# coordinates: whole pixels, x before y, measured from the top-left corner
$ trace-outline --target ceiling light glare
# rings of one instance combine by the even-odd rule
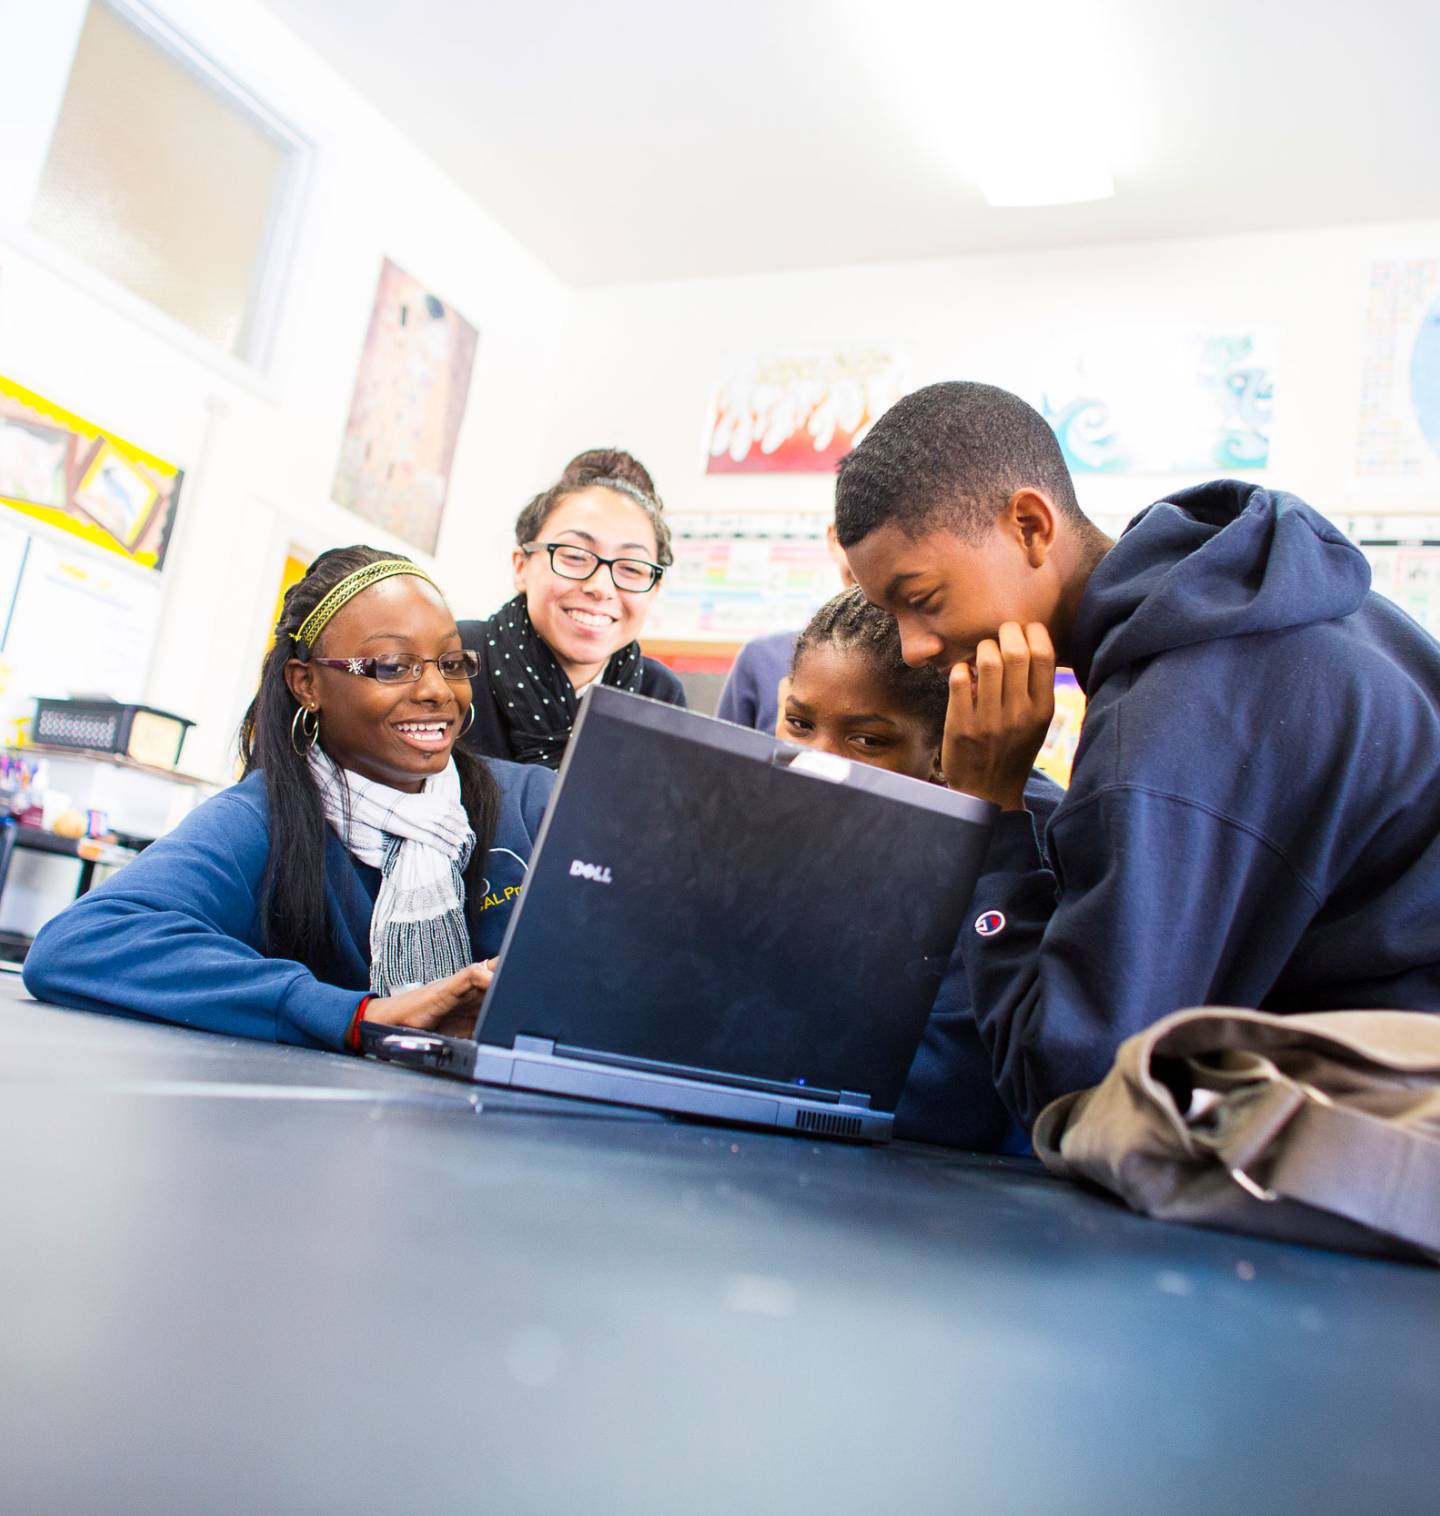
[[[979,184],[987,204],[999,208],[1058,206],[1090,202],[1113,197],[1115,190],[1114,178],[1104,165],[1094,162],[1036,161],[986,169],[979,176]]]
[[[888,0],[883,8],[868,0],[841,0],[847,31],[862,54],[876,93],[913,124],[918,150],[948,173],[974,185],[991,207],[1061,206],[1102,200],[1116,195],[1114,168],[1130,168],[1136,155],[1127,81],[1131,73],[1125,36],[1106,0],[1028,0],[1024,6],[997,7],[992,0]]]

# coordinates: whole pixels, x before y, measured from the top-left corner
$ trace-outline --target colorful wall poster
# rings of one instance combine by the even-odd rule
[[[184,471],[6,378],[0,377],[0,503],[28,518],[48,524],[129,561],[156,570],[162,568],[173,526]]]
[[[1440,475],[1440,257],[1376,259],[1370,266],[1362,356],[1357,472],[1363,478],[1426,481],[1433,484]]]
[[[646,638],[738,642],[769,632],[802,627],[818,607],[842,587],[824,536],[826,518],[813,512],[778,514],[677,513],[671,520],[675,563],[668,569],[646,627]]]
[[[821,352],[781,352],[759,355],[738,364],[716,393],[706,427],[706,472],[710,474],[755,473],[830,473],[887,408],[904,393],[898,359],[883,347]]]
[[[428,553],[435,552],[460,427],[464,416],[478,338],[477,330],[458,312],[386,258],[383,262],[332,492],[332,499]]]
[[[1219,333],[1161,327],[1151,330],[1099,335],[1044,382],[1039,407],[1054,430],[1071,471],[1076,474],[1210,475],[1263,470],[1268,465],[1273,407],[1273,337],[1264,331]]]
[[[1080,738],[1086,702],[1075,676],[1071,671],[1062,669],[1056,671],[1054,714],[1035,766],[1062,787],[1068,787],[1076,749]]]

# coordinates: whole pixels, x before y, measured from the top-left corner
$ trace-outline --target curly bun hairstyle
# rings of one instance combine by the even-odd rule
[[[586,487],[600,480],[617,480],[630,484],[660,503],[650,472],[632,455],[620,449],[601,448],[588,450],[575,455],[564,467],[559,483],[564,485]]]
[[[931,732],[938,747],[943,737],[948,700],[948,679],[934,666],[910,667],[903,660],[898,624],[891,615],[869,602],[857,586],[839,593],[818,610],[797,641],[791,667],[792,675],[807,652],[821,645],[864,656],[901,709],[921,719]]]
[[[655,490],[652,476],[640,461],[624,450],[603,448],[584,451],[569,460],[556,483],[533,498],[520,513],[516,522],[516,543],[522,546],[539,539],[547,520],[566,499],[594,486],[609,489],[630,499],[644,511],[656,536],[658,564],[666,568],[673,563],[671,535],[663,514],[663,504]]]

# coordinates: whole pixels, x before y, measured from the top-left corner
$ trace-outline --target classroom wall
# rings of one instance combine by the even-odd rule
[[[184,767],[215,778],[229,777],[236,724],[253,687],[288,543],[313,551],[358,540],[415,551],[330,502],[329,494],[382,257],[389,257],[456,306],[481,334],[435,567],[461,615],[487,614],[507,593],[509,529],[519,506],[559,464],[545,450],[543,413],[571,295],[539,264],[253,0],[160,0],[157,11],[314,145],[305,205],[269,372],[249,371],[39,243],[25,225],[84,11],[84,0],[47,0],[4,28],[23,40],[24,68],[7,70],[0,116],[0,372],[187,469],[187,481],[164,578],[164,608],[145,698],[198,720],[185,749]]]
[[[670,508],[724,511],[830,510],[834,485],[825,475],[703,475],[702,436],[711,397],[734,359],[758,350],[884,345],[905,354],[910,387],[944,378],[982,379],[1035,398],[1056,355],[1163,325],[1238,330],[1269,325],[1277,329],[1275,422],[1267,481],[1302,495],[1327,513],[1440,506],[1424,488],[1357,479],[1354,466],[1368,260],[1375,254],[1440,254],[1440,221],[1422,223],[1087,248],[1041,253],[797,272],[779,275],[587,290],[577,296],[565,337],[565,360],[549,403],[547,436],[552,454],[576,441],[618,441],[646,460]],[[1188,478],[1087,476],[1077,480],[1082,504],[1106,521],[1123,519]]]
[[[653,470],[672,509],[828,511],[832,487],[828,476],[703,475],[702,435],[711,395],[734,361],[758,350],[885,344],[903,356],[911,385],[943,377],[983,377],[1033,395],[1052,354],[1160,324],[1279,329],[1276,416],[1269,478],[1333,512],[1436,506],[1412,487],[1358,481],[1353,470],[1366,267],[1372,254],[1440,252],[1440,222],[1173,242],[568,291],[253,0],[160,0],[158,11],[314,144],[308,190],[272,360],[264,375],[240,367],[38,243],[24,225],[84,11],[84,0],[52,0],[23,14],[26,69],[11,73],[0,103],[0,371],[185,467],[189,476],[164,581],[164,612],[145,697],[197,719],[185,767],[226,778],[236,723],[251,690],[287,546],[312,550],[360,538],[408,550],[328,500],[380,260],[387,255],[452,301],[480,331],[480,344],[435,567],[461,614],[484,614],[508,593],[508,537],[516,507],[578,448],[612,442],[633,449]],[[1111,522],[1182,482],[1163,478],[1081,479],[1082,503]]]

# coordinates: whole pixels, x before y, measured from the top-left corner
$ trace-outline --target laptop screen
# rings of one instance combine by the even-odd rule
[[[867,1093],[878,1110],[893,1110],[973,891],[993,813],[982,801],[841,759],[823,762],[754,732],[603,687],[588,691],[476,1036],[486,1044],[507,1047],[522,1033],[622,1060],[669,1064],[788,1085]]]

